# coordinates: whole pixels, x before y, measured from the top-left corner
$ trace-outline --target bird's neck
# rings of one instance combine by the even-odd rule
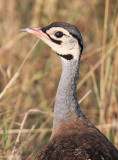
[[[53,131],[58,130],[59,127],[60,129],[60,125],[73,120],[75,118],[82,117],[82,118],[84,117],[82,111],[80,109],[77,98],[77,92],[76,88],[78,75],[79,71],[79,60],[75,60],[67,61],[63,60],[63,57],[62,60],[62,73],[58,88],[56,96],[56,100],[54,110],[53,130]]]

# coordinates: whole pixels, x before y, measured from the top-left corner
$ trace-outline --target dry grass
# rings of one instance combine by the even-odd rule
[[[13,160],[18,159],[26,160],[32,159],[41,148],[49,140],[51,133],[53,114],[53,109],[55,98],[56,90],[61,72],[61,64],[58,56],[51,51],[47,45],[40,41],[39,44],[36,37],[22,33],[19,33],[19,29],[26,26],[44,26],[54,21],[64,21],[77,25],[83,35],[84,45],[84,52],[83,52],[78,83],[78,99],[81,103],[81,108],[89,120],[104,133],[118,149],[118,37],[118,1],[112,0],[113,1],[105,0],[106,1],[98,0],[82,0],[78,1],[66,0],[61,1],[55,0],[46,1],[40,0],[31,1],[15,0],[7,1],[1,0],[0,3],[0,122],[0,159],[4,160],[7,159]]]

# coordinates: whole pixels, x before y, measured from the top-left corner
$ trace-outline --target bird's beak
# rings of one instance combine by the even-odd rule
[[[35,35],[42,39],[46,38],[47,39],[49,40],[49,38],[46,33],[42,32],[41,28],[37,28],[28,27],[20,29],[20,31],[22,31],[30,33]]]

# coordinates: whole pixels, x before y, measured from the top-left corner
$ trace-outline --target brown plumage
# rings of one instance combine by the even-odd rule
[[[35,159],[36,160],[118,160],[118,151],[104,135],[93,125],[88,121],[82,112],[79,106],[77,98],[77,92],[76,88],[79,69],[80,60],[82,53],[83,48],[83,44],[82,37],[78,29],[74,26],[70,24],[61,22],[55,22],[48,26],[43,28],[25,28],[21,30],[25,31],[29,31],[28,32],[36,35],[42,39],[46,43],[61,57],[62,61],[62,73],[57,92],[55,105],[54,110],[54,115],[52,135],[50,140],[46,146],[42,149]]]
[[[77,119],[75,123],[75,121],[68,124],[64,124],[59,130],[59,131],[49,142],[41,151],[39,155],[34,159],[36,160],[118,160],[118,151],[108,140],[101,132],[92,125],[89,122],[88,124],[83,122],[84,121],[80,120]]]

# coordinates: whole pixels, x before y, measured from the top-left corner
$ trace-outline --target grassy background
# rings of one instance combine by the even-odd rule
[[[60,58],[46,45],[42,41],[38,42],[35,36],[24,33],[20,33],[18,29],[29,26],[34,26],[36,27],[45,26],[55,21],[64,21],[76,25],[82,34],[84,43],[84,50],[81,60],[80,73],[78,81],[78,100],[81,100],[80,107],[88,119],[107,136],[112,143],[118,148],[118,0],[91,0],[49,0],[51,1],[43,0],[9,0],[11,1],[4,0],[0,0],[0,159],[8,159],[27,160],[32,159],[41,148],[44,145],[48,142],[51,134],[53,115],[53,108],[55,99],[56,91],[61,73],[61,65]]]

